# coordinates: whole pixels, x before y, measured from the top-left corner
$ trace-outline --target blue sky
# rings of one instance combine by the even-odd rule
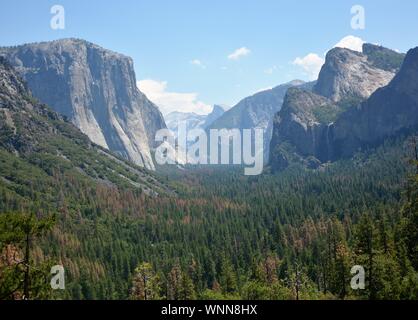
[[[233,105],[241,99],[258,91],[295,79],[309,80],[314,77],[324,53],[345,37],[350,35],[368,42],[377,43],[402,51],[418,45],[418,0],[385,0],[331,1],[327,0],[307,1],[253,0],[121,0],[117,1],[107,0],[35,0],[2,0],[0,15],[0,46],[73,37],[85,39],[109,49],[129,55],[134,59],[137,77],[147,95],[166,112],[178,109],[203,113],[210,111],[210,105],[216,103]],[[50,29],[51,7],[57,3],[65,8],[65,30]],[[365,8],[365,30],[355,30],[351,28],[351,7],[358,4]]]

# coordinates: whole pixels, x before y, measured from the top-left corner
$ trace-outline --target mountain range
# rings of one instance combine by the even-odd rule
[[[169,129],[176,135],[179,123],[186,123],[187,130],[200,129],[206,130],[210,125],[222,116],[225,112],[226,106],[214,105],[212,110],[210,114],[204,115],[200,115],[193,112],[187,113],[176,111],[170,113],[165,116],[165,121],[168,129]]]
[[[269,147],[272,134],[274,116],[281,108],[285,96],[288,89],[294,87],[300,87],[307,90],[311,89],[315,82],[306,83],[300,80],[295,80],[285,84],[279,85],[271,89],[265,90],[257,93],[240,101],[239,103],[227,111],[207,128],[210,129],[239,129],[264,128],[264,158],[267,162],[269,153]]]
[[[407,179],[413,168],[400,159],[418,128],[418,47],[403,54],[375,45],[365,44],[362,53],[340,48],[330,50],[316,82],[306,83],[295,81],[248,97],[227,112],[216,106],[210,116],[176,113],[166,117],[169,128],[174,128],[178,120],[186,120],[195,128],[261,128],[271,133],[269,165],[272,169],[257,177],[244,177],[240,171],[224,167],[156,166],[158,172],[152,172],[152,136],[158,128],[165,128],[165,122],[155,105],[136,89],[131,59],[80,40],[67,40],[0,49],[0,299],[134,299],[201,300],[368,299],[374,300],[417,299],[417,261],[418,174]],[[367,283],[366,290],[350,290],[350,275],[353,264],[365,267]],[[65,290],[50,290],[51,264],[65,267]],[[55,105],[49,108],[45,100]]]
[[[168,128],[176,133],[179,121],[187,121],[187,129],[241,129],[264,128],[264,160],[275,170],[281,170],[293,163],[301,163],[311,168],[317,168],[326,163],[352,156],[355,152],[377,144],[388,137],[412,128],[416,123],[415,87],[416,49],[410,51],[407,55],[376,45],[364,44],[362,53],[342,48],[334,48],[328,52],[317,81],[307,83],[295,80],[255,94],[240,101],[237,105],[226,111],[224,107],[215,105],[212,112],[204,116],[192,113],[174,112],[163,117],[159,110],[137,87],[132,59],[83,40],[75,39],[65,39],[55,41],[0,48],[0,54],[24,80],[33,96],[50,107],[61,116],[68,119],[95,144],[141,167],[154,170],[155,166],[152,157],[153,149],[157,147],[154,141],[155,133],[160,129]]]

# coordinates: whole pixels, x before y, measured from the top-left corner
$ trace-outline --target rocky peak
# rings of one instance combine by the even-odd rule
[[[220,115],[224,113],[225,111],[225,106],[223,106],[215,104],[213,107],[211,114],[218,115]]]
[[[412,97],[418,97],[418,83],[417,79],[418,71],[418,47],[409,50],[398,73],[393,80],[389,86],[396,88],[397,92],[402,92],[411,96]]]
[[[397,52],[393,50],[377,45],[365,43],[362,48],[363,52],[367,57],[369,62],[374,66],[380,69],[396,73],[400,68],[405,57],[405,54]]]
[[[285,96],[281,112],[278,114],[282,116],[292,114],[301,117],[304,122],[316,121],[318,122],[320,121],[316,119],[315,112],[318,108],[331,104],[330,100],[326,98],[311,92],[298,88],[290,88]]]
[[[203,125],[203,128],[205,128],[209,127],[212,123],[218,119],[225,113],[225,109],[223,106],[215,104],[211,113],[206,116],[205,121]]]
[[[396,73],[382,69],[369,61],[368,56],[362,53],[343,48],[334,48],[327,53],[325,63],[321,70],[318,80],[313,90],[317,94],[327,97],[335,102],[347,99],[357,98],[362,99],[366,99],[377,89],[388,84]]]

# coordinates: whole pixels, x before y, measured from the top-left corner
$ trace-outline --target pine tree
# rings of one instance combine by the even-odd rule
[[[182,294],[184,282],[183,284],[183,274],[180,265],[176,263],[169,273],[167,280],[167,299],[170,300],[181,300],[183,296]]]
[[[221,264],[220,277],[220,284],[222,288],[223,292],[223,293],[230,294],[234,293],[237,289],[237,278],[232,265],[230,261],[225,257],[222,260]]]
[[[375,273],[376,239],[376,231],[375,226],[371,217],[369,213],[364,213],[358,223],[356,238],[357,242],[356,247],[356,252],[361,263],[361,265],[365,265],[368,286],[367,286],[368,298],[372,300],[376,299],[377,292],[376,284]]]
[[[47,264],[35,265],[32,256],[33,245],[36,239],[52,229],[55,222],[55,216],[42,217],[33,213],[10,213],[0,215],[0,255],[3,259],[0,259],[0,299],[22,299],[26,300],[39,298],[48,296],[50,292],[47,281],[49,272]]]
[[[412,263],[415,270],[418,270],[418,158],[412,163],[415,163],[417,167],[415,175],[411,177],[408,185],[407,192],[407,201],[403,209],[403,211],[406,216],[407,222],[405,230],[406,239],[406,243],[409,257]],[[418,151],[414,152],[418,153]]]
[[[339,295],[341,299],[345,298],[347,294],[347,288],[349,276],[350,266],[350,254],[349,250],[345,244],[339,243],[336,249],[337,254],[336,263],[337,273],[338,273],[337,277],[339,284]]]
[[[135,273],[133,281],[133,285],[131,291],[131,299],[136,300],[158,300],[161,298],[160,294],[161,290],[160,279],[155,273],[151,264],[144,262],[135,269]]]
[[[181,291],[181,300],[195,300],[196,298],[196,294],[194,285],[192,280],[188,274],[184,273],[183,273],[182,277],[182,281],[181,286],[182,286]]]

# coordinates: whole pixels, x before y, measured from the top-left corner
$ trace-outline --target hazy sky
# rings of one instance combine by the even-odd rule
[[[203,113],[210,111],[210,106],[215,103],[233,105],[241,99],[258,91],[295,79],[309,80],[315,78],[323,60],[325,52],[345,38],[341,45],[357,48],[361,44],[361,40],[382,45],[402,51],[418,45],[418,1],[411,0],[307,1],[253,0],[249,1],[219,0],[99,0],[1,0],[0,19],[0,45],[2,46],[72,37],[82,38],[107,48],[130,56],[134,59],[137,78],[143,91],[166,113],[175,109]],[[50,27],[51,7],[57,4],[65,8],[65,30],[54,30]],[[365,8],[365,29],[355,30],[351,28],[351,7],[359,4]]]

